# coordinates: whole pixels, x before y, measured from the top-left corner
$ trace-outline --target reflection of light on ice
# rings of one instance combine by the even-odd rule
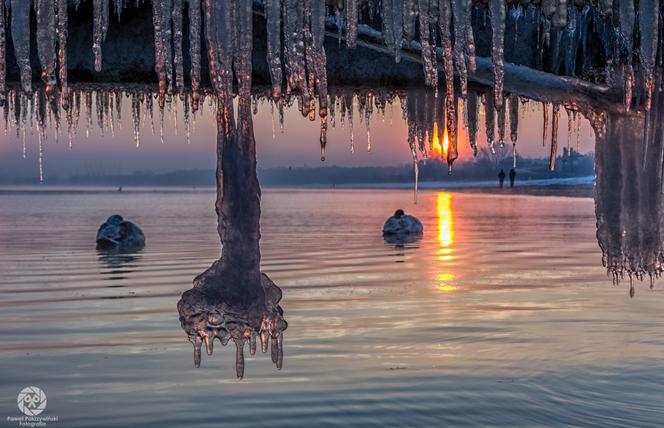
[[[436,207],[438,226],[438,238],[439,246],[437,259],[442,262],[449,262],[454,260],[453,250],[451,246],[454,241],[453,219],[451,205],[451,195],[448,193],[439,193],[437,196],[437,202]],[[448,283],[455,278],[451,273],[439,273],[436,278],[436,287],[438,290],[448,292],[456,290],[457,287]]]

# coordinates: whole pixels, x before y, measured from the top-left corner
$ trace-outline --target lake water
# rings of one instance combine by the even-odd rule
[[[192,347],[180,327],[176,304],[193,279],[220,255],[212,191],[0,193],[0,425],[8,424],[6,416],[19,416],[15,396],[24,386],[39,385],[49,397],[46,414],[60,417],[53,427],[171,427],[478,426],[661,426],[664,421],[664,294],[660,285],[651,291],[639,284],[635,298],[629,299],[627,283],[614,288],[603,270],[596,240],[593,200],[578,198],[478,195],[422,191],[415,206],[410,192],[397,190],[267,190],[263,192],[262,249],[264,271],[285,291],[282,303],[289,326],[284,338],[284,368],[278,371],[265,354],[247,357],[245,379],[235,380],[234,347],[219,348],[195,370]],[[95,250],[95,229],[114,211],[141,225],[147,236],[147,248],[134,256],[102,257]],[[383,221],[398,207],[418,215],[425,225],[421,242],[401,248],[384,243],[380,231]]]

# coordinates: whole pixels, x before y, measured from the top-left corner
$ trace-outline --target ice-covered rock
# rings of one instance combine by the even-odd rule
[[[423,226],[419,219],[411,215],[405,214],[402,209],[398,209],[385,223],[383,227],[383,235],[385,236],[417,234],[421,234],[423,231]]]
[[[109,217],[104,224],[101,225],[97,233],[96,241],[98,249],[131,250],[142,249],[145,245],[145,236],[141,229],[136,224],[124,220],[122,216],[115,214]]]

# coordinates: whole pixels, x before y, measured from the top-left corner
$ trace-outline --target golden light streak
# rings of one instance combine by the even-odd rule
[[[442,262],[451,262],[454,258],[452,245],[454,242],[454,226],[452,209],[451,204],[451,194],[447,193],[438,193],[436,201],[436,206],[438,233],[438,241],[439,247],[438,252],[438,260]],[[455,291],[457,287],[449,283],[455,278],[452,274],[448,272],[438,273],[436,280],[436,289],[440,291],[447,292]]]

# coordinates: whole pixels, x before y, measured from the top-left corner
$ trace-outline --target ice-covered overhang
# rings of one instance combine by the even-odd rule
[[[645,1],[624,1],[609,9],[608,2],[581,2],[563,1],[521,2],[453,0],[393,0],[375,1],[353,0],[254,0],[253,82],[268,84],[271,79],[268,61],[268,7],[275,4],[282,10],[294,4],[301,9],[318,5],[324,8],[326,37],[324,45],[327,58],[327,78],[329,84],[401,86],[417,86],[431,83],[431,57],[425,53],[437,45],[436,63],[443,81],[448,56],[454,61],[453,72],[459,77],[466,76],[470,84],[493,86],[498,82],[494,63],[503,64],[504,77],[500,84],[508,92],[553,102],[590,103],[613,110],[621,110],[626,85],[636,99],[642,96],[642,88],[633,82],[646,81],[652,70],[660,45],[656,31],[650,47],[634,40],[645,40],[642,34],[648,27],[658,28],[659,2]],[[119,0],[34,0],[35,11],[49,3],[62,4],[68,4],[67,41],[67,68],[70,80],[80,82],[110,82],[155,83],[159,80],[155,68],[155,28],[154,11],[163,8],[182,8],[183,71],[189,83],[190,57],[189,18],[190,0],[160,0],[156,8],[151,1]],[[13,42],[11,4],[30,4],[24,0],[4,0],[8,13],[5,28],[7,44],[6,54],[7,78],[11,81],[20,80]],[[39,54],[37,13],[32,12],[30,20],[30,59],[33,80],[39,80],[41,69]],[[475,71],[459,69],[458,56],[470,57],[470,44],[457,22],[464,20],[472,27],[474,54],[477,66]],[[199,1],[203,18],[199,39],[202,48],[200,85],[209,85],[205,32],[205,1]],[[101,70],[95,70],[94,40],[100,40]],[[107,28],[98,25],[100,8],[108,7]],[[632,67],[632,73],[623,71],[622,63]],[[288,23],[283,15],[279,23],[284,29]],[[465,43],[457,47],[457,41],[462,35]],[[398,50],[401,62],[394,62]],[[652,10],[650,18],[642,10]],[[426,26],[431,27],[428,33],[421,30]]]

